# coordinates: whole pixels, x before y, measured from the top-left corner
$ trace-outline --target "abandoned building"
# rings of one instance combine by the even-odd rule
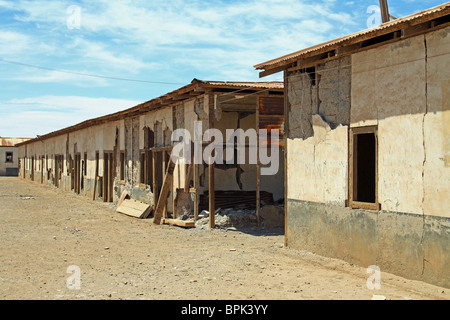
[[[18,143],[29,140],[25,138],[10,138],[0,137],[0,176],[19,176],[19,162],[18,147],[14,146]]]
[[[261,77],[284,71],[285,97],[285,150],[286,154],[285,241],[287,246],[341,259],[362,266],[376,265],[384,271],[450,288],[450,55],[450,2],[430,9],[383,23],[376,27],[343,37],[256,65]]]
[[[267,204],[283,201],[284,196],[284,167],[280,166],[274,175],[259,175],[262,166],[259,161],[255,163],[189,163],[185,161],[172,162],[170,156],[173,148],[172,133],[178,129],[185,129],[194,138],[195,123],[200,124],[201,134],[214,127],[225,135],[227,129],[242,129],[245,133],[250,129],[268,129],[268,139],[272,129],[280,130],[284,119],[284,91],[282,82],[248,83],[204,81],[194,79],[190,84],[159,97],[123,111],[86,121],[18,144],[21,165],[20,176],[44,184],[53,185],[66,191],[71,191],[95,200],[120,203],[124,194],[134,200],[148,205],[155,214],[158,203],[163,218],[178,218],[186,214],[193,214],[196,219],[200,211],[214,212],[218,209],[237,207],[254,208],[259,216],[260,203]],[[246,152],[255,147],[248,140],[245,145]],[[277,161],[283,165],[284,154],[281,150]],[[280,151],[283,146],[280,139],[274,142]],[[210,215],[210,224],[214,227],[214,215]],[[207,141],[202,141],[201,148],[207,148]]]

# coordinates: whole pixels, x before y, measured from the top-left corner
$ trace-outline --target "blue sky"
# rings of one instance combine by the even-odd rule
[[[379,1],[295,0],[238,0],[183,1],[179,0],[123,1],[42,1],[0,0],[0,137],[34,137],[72,125],[88,119],[122,110],[164,94],[189,83],[192,79],[234,81],[261,81],[253,65],[367,28],[369,23],[376,23],[371,17],[375,12],[368,10],[370,6],[379,5]],[[390,12],[393,16],[402,17],[444,3],[443,1],[413,0],[388,0]],[[265,81],[281,80],[282,73],[261,79]],[[142,81],[124,81],[109,79],[109,77]],[[83,76],[79,74],[95,75],[100,77]]]

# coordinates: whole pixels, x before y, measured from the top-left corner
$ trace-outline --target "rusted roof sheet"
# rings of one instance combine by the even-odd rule
[[[283,89],[284,87],[284,83],[282,82],[244,82],[222,81],[203,81],[197,80],[200,82],[204,84],[213,86],[218,87],[225,87],[227,86],[232,87],[236,87],[252,89],[254,88],[261,89]]]
[[[258,70],[271,69],[275,67],[279,67],[305,56],[311,55],[315,53],[320,53],[340,47],[358,42],[362,39],[366,40],[377,36],[399,30],[406,26],[410,26],[428,21],[450,14],[450,1],[441,5],[401,18],[387,22],[375,27],[358,32],[333,40],[317,45],[262,63],[255,65],[254,68]]]
[[[8,138],[0,137],[0,145],[1,147],[8,146],[14,146],[19,143],[29,140],[28,138]]]

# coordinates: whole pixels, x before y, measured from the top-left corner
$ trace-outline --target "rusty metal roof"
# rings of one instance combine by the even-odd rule
[[[317,45],[262,63],[255,65],[254,68],[258,70],[270,69],[281,66],[303,57],[311,55],[315,53],[320,53],[340,47],[358,42],[358,41],[365,40],[402,29],[406,26],[410,26],[429,21],[450,14],[450,2],[448,2],[443,4],[414,14],[387,22],[375,27],[361,31],[342,37]]]
[[[230,86],[231,87],[236,87],[252,89],[254,88],[259,89],[283,89],[284,87],[284,83],[282,82],[275,82],[277,81],[269,82],[245,82],[223,81],[205,81],[197,80],[202,83],[213,86],[222,87]]]
[[[136,116],[154,110],[166,107],[175,104],[202,94],[209,90],[220,89],[230,89],[237,94],[246,94],[246,92],[260,92],[268,90],[280,92],[283,92],[284,82],[239,82],[217,81],[205,81],[194,78],[191,83],[161,96],[145,102],[133,107],[111,114],[87,120],[78,124],[62,129],[19,143],[19,145],[23,145],[78,130],[88,127],[101,124],[110,121],[114,121],[129,117]]]

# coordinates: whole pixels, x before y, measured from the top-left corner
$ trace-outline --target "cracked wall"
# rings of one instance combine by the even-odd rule
[[[449,80],[450,26],[442,29],[356,53],[351,56],[351,69],[340,72],[339,68],[348,64],[341,61],[327,64],[318,70],[320,78],[317,89],[305,74],[297,73],[290,76],[288,83],[290,110],[288,149],[288,192],[286,242],[290,246],[345,260],[362,266],[377,265],[384,271],[450,288],[450,218],[450,173],[448,161],[450,142]],[[378,200],[381,205],[381,211],[351,209],[344,204],[347,197],[347,160],[348,144],[346,134],[338,135],[341,129],[378,125]],[[350,88],[341,85],[350,73]],[[326,100],[326,96],[334,96],[331,105]],[[327,71],[336,75],[326,80]],[[349,106],[348,113],[339,105]],[[341,79],[337,83],[333,78]],[[314,91],[318,99],[314,100]]]
[[[378,152],[379,162],[378,187],[379,201],[383,210],[449,217],[450,197],[450,171],[445,167],[446,143],[449,138],[446,131],[449,126],[448,109],[445,104],[448,99],[447,90],[450,44],[450,27],[442,30],[404,40],[353,55],[351,126],[378,125]]]

